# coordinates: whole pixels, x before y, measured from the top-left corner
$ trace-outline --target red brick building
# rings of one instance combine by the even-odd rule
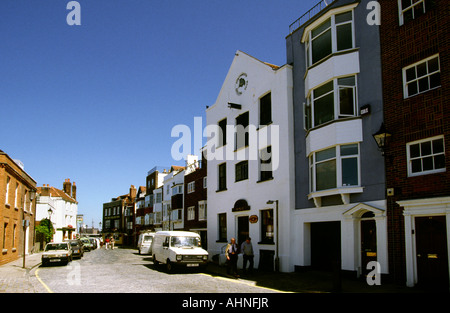
[[[388,229],[389,271],[394,280],[412,286],[420,284],[449,286],[450,220],[450,84],[449,55],[450,47],[450,26],[448,1],[410,0],[380,0],[381,13],[380,37],[382,62],[384,114],[386,131],[391,134],[385,147]]]
[[[20,161],[11,159],[7,154],[0,150],[0,246],[1,250],[0,259],[0,265],[13,261],[19,258],[23,253],[30,254],[34,246],[35,238],[34,229],[35,225],[36,207],[35,195],[36,193],[36,181],[25,172],[23,166]]]
[[[207,249],[207,162],[204,157],[201,162],[196,162],[193,164],[187,166],[192,166],[196,167],[189,171],[189,174],[185,175],[184,180],[184,230],[196,232],[200,234],[203,248]]]

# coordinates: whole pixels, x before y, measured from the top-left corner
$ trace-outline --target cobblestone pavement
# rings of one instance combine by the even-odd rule
[[[208,266],[206,273],[188,272],[179,272],[168,274],[162,268],[156,268],[149,256],[138,255],[137,250],[120,248],[113,250],[100,249],[86,253],[82,259],[73,261],[66,266],[58,266],[44,267],[40,266],[41,253],[26,256],[26,267],[22,268],[23,263],[22,259],[0,266],[0,293],[33,293],[64,292],[85,292],[108,293],[113,292],[136,293],[144,292],[149,293],[160,292],[183,293],[189,292],[196,293],[254,293],[283,292],[306,293],[327,293],[335,291],[332,273],[309,272],[305,273],[278,273],[256,272],[252,275],[243,275],[239,278],[227,276],[225,268],[212,263]],[[343,279],[340,292],[347,293],[416,293],[424,291],[422,290],[384,283],[380,286],[368,286],[363,280]]]

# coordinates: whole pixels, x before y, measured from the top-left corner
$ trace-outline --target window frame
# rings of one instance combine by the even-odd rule
[[[220,191],[227,190],[227,169],[226,162],[222,162],[224,163],[218,164],[218,173],[217,178],[218,176],[217,187],[217,191]],[[221,167],[225,168],[222,170],[223,172],[224,173],[221,172]],[[223,177],[221,177],[221,174],[224,174],[223,175]]]
[[[270,91],[265,94],[259,98],[259,123],[260,127],[264,126],[269,125],[273,122],[272,119],[273,119],[272,112],[272,100],[271,91]],[[269,98],[269,100],[266,99]]]
[[[358,117],[358,88],[357,75],[355,74],[340,77],[336,77],[324,83],[309,90],[304,107],[304,129],[307,130],[344,118],[351,117]],[[316,108],[320,100],[333,94],[333,118],[322,122],[316,121]],[[348,114],[342,113],[341,92],[344,89],[352,89],[353,105],[353,114]],[[316,97],[315,96],[315,92],[324,87],[332,82],[333,88]],[[354,85],[339,83],[344,79],[348,79],[350,78],[354,78]]]
[[[413,177],[426,175],[438,173],[446,172],[445,161],[445,139],[444,135],[436,136],[414,141],[412,142],[408,142],[406,145],[407,165],[408,177]],[[418,157],[411,157],[411,146],[419,144],[420,149],[422,149],[421,144],[426,142],[431,142],[431,154],[423,156],[421,155]],[[432,157],[433,161],[433,170],[423,170],[423,160],[426,157]],[[443,152],[433,153],[433,141],[437,140],[442,140]],[[434,157],[440,155],[444,155],[444,167],[436,169],[435,166]],[[421,165],[422,171],[413,173],[412,169],[413,169],[412,165],[412,161],[420,159],[422,160]]]
[[[248,160],[244,160],[235,164],[235,182],[246,180],[249,178],[248,167]]]
[[[320,62],[330,56],[336,53],[353,49],[356,47],[355,36],[355,25],[354,21],[355,17],[353,7],[352,9],[340,12],[336,12],[330,16],[321,23],[312,29],[308,30],[307,36],[305,42],[305,54],[306,64],[307,68],[308,68]],[[331,44],[331,52],[319,59],[313,62],[313,42],[323,35],[330,30]],[[352,44],[350,48],[338,49],[338,35],[337,28],[346,24],[351,24],[351,34]],[[336,23],[336,16],[345,14],[351,12],[351,19]],[[313,31],[318,29],[330,20],[330,26],[313,36]]]
[[[422,15],[424,15],[427,11],[426,5],[426,1],[424,0],[415,0],[418,2],[413,3],[409,6],[407,8],[403,8],[402,1],[403,0],[398,0],[399,20],[399,25],[401,26],[403,25],[410,20],[409,20],[405,22],[405,17],[404,19],[405,12],[409,11],[410,9],[412,12],[412,16],[411,20],[415,19]],[[415,17],[415,7],[419,7],[417,6],[422,5],[423,11],[420,16]]]
[[[257,182],[262,182],[267,181],[273,179],[272,155],[272,147],[273,146],[269,145],[259,150],[258,156],[259,158],[259,181]],[[264,153],[270,154],[270,158],[266,160],[261,157],[262,154],[265,149],[267,151]],[[270,170],[270,171],[266,170],[262,170],[263,164],[266,165],[270,164],[271,169]]]
[[[324,149],[312,152],[309,156],[309,185],[310,193],[323,192],[321,191],[345,188],[361,187],[361,151],[359,142],[354,143],[349,143],[332,146]],[[318,189],[317,180],[317,165],[323,164],[335,160],[335,186],[328,188],[322,189]],[[357,171],[357,179],[358,181],[356,185],[346,184],[343,183],[343,166],[343,160],[347,159],[356,159]],[[358,150],[357,154],[342,155],[342,147],[351,146],[355,144]],[[332,149],[336,150],[335,151],[334,156],[330,157],[317,161],[317,153],[325,152]]]
[[[403,93],[404,99],[410,98],[427,92],[434,89],[440,88],[442,85],[440,74],[441,72],[440,57],[438,53],[405,67],[402,69],[403,87]],[[434,87],[430,87],[430,77],[439,73],[439,81],[440,79],[439,85]],[[438,69],[430,73],[429,70],[429,61],[437,58]],[[419,81],[427,77],[428,83],[428,89],[423,91],[419,91],[420,85]],[[418,72],[417,68],[426,62],[427,74],[418,77]],[[409,96],[408,85],[414,82],[417,84],[417,92]],[[415,67],[415,78],[408,81],[407,78],[407,71]]]

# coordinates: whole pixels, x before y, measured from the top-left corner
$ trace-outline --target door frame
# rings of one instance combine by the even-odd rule
[[[406,267],[406,285],[409,287],[414,287],[418,282],[417,259],[417,255],[415,235],[415,217],[436,216],[446,216],[447,248],[447,254],[449,273],[449,285],[450,283],[450,197],[441,197],[439,198],[432,198],[412,200],[398,201],[396,202],[404,209],[403,213],[405,225],[405,245]]]

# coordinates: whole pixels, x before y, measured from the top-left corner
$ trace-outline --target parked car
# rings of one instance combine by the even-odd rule
[[[148,232],[140,234],[138,241],[138,248],[139,254],[152,254],[152,250],[151,249],[152,243],[155,233],[146,233]]]
[[[43,266],[48,265],[50,263],[62,263],[66,265],[72,260],[72,250],[71,245],[67,242],[53,242],[47,244],[45,248],[41,258]]]
[[[85,251],[89,252],[90,251],[93,249],[93,246],[91,242],[88,238],[82,238],[80,239],[83,244],[84,248],[84,252]]]
[[[193,232],[179,231],[160,231],[155,233],[152,245],[153,262],[156,266],[160,263],[165,264],[167,271],[172,271],[174,266],[201,268],[205,268],[208,260],[208,252],[201,248],[201,239],[199,234]]]
[[[70,243],[72,250],[72,256],[80,258],[83,257],[84,253],[84,244],[78,239],[71,239],[73,240],[68,240],[66,241]]]

